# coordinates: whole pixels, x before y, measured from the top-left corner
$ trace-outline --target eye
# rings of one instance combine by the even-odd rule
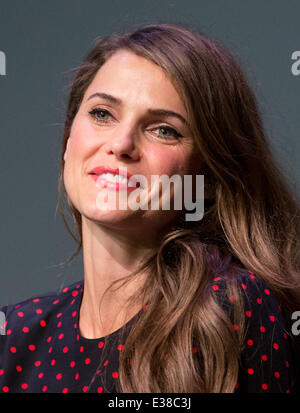
[[[113,117],[110,112],[105,109],[101,108],[96,108],[88,112],[96,123],[108,123],[110,119],[107,119],[107,116],[111,118]],[[159,129],[163,131],[163,133],[158,135],[163,139],[168,140],[173,138],[177,139],[183,136],[175,130],[175,129],[165,125],[161,125],[154,129],[158,130]]]
[[[111,117],[113,116],[107,110],[100,108],[96,108],[90,111],[89,112],[89,113],[96,122],[101,123],[105,123],[109,121],[105,118],[105,115],[109,115]]]
[[[174,129],[165,125],[162,125],[158,127],[155,129],[159,129],[163,131],[165,133],[158,135],[164,139],[168,139],[172,138],[172,137],[177,139],[184,136],[180,134]]]

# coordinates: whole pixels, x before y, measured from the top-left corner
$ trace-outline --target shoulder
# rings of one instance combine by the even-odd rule
[[[213,279],[211,283],[211,288],[216,291],[219,289],[219,288],[213,287],[217,285],[222,291],[228,284],[230,284],[233,280],[243,292],[244,290],[246,295],[251,294],[255,294],[258,292],[263,292],[268,296],[270,292],[270,289],[267,283],[260,277],[252,271],[245,268],[241,268],[237,271],[233,272],[223,272],[216,275]]]
[[[242,299],[245,322],[245,329],[243,343],[241,350],[239,380],[237,384],[239,392],[292,392],[295,386],[296,366],[295,355],[291,346],[292,334],[289,321],[285,318],[278,300],[274,292],[267,282],[256,274],[248,270],[241,270],[235,277],[234,282],[237,287],[240,297],[231,292],[230,285],[233,278],[225,274],[215,277],[210,285],[223,309],[229,313],[233,329],[238,331],[240,326],[233,313],[232,308],[237,299]]]
[[[289,330],[290,319],[288,321],[282,311],[281,306],[274,291],[268,283],[261,277],[249,270],[242,269],[234,275],[230,274],[222,274],[215,277],[212,281],[209,286],[214,292],[218,302],[229,315],[234,324],[233,308],[238,299],[241,302],[246,320],[246,329],[257,329],[259,334],[276,330],[285,337],[292,334]],[[234,283],[235,289],[231,288]]]
[[[15,333],[25,328],[30,329],[37,324],[42,326],[46,324],[52,313],[64,307],[71,297],[76,295],[80,292],[78,291],[83,285],[83,281],[81,280],[59,290],[46,293],[31,297],[14,304],[6,305],[0,308],[2,316],[5,320],[5,331],[1,333],[4,335],[9,335],[13,332]]]
[[[246,307],[254,307],[260,309],[265,308],[277,312],[275,313],[281,312],[281,308],[274,292],[268,283],[261,277],[249,270],[240,268],[240,271],[233,275],[232,274],[228,275],[226,273],[218,275],[210,282],[209,286],[223,301],[227,300],[232,303],[233,303],[239,298],[233,294],[231,296],[229,292],[233,291],[230,287],[234,284],[242,297]]]

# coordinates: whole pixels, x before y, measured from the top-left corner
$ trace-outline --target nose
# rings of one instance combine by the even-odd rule
[[[119,159],[125,159],[138,160],[139,156],[139,151],[136,145],[137,132],[135,127],[125,127],[120,125],[120,127],[116,128],[111,136],[109,137],[106,148],[107,154],[111,155],[113,154]]]

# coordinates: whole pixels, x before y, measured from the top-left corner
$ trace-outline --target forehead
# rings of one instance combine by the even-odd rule
[[[121,98],[135,100],[136,102],[149,101],[149,104],[155,102],[163,106],[167,109],[181,111],[183,115],[186,113],[183,102],[176,88],[168,76],[159,66],[148,60],[130,51],[123,50],[119,50],[108,59],[101,67],[96,74],[93,80],[87,89],[85,95],[96,92],[106,92]]]

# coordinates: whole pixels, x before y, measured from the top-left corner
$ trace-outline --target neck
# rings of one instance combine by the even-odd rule
[[[137,241],[137,236],[128,238],[128,230],[126,235],[120,231],[114,232],[110,229],[82,217],[83,262],[84,264],[84,288],[79,317],[79,328],[82,336],[89,338],[96,338],[103,337],[112,333],[120,328],[132,318],[136,314],[140,311],[144,303],[140,301],[125,309],[127,299],[142,286],[145,280],[146,274],[141,274],[134,280],[123,286],[117,291],[110,291],[104,295],[105,291],[113,281],[122,280],[132,272],[136,270],[143,260],[153,254],[157,248],[154,242],[146,244]],[[121,282],[113,286],[113,290],[120,286]]]

